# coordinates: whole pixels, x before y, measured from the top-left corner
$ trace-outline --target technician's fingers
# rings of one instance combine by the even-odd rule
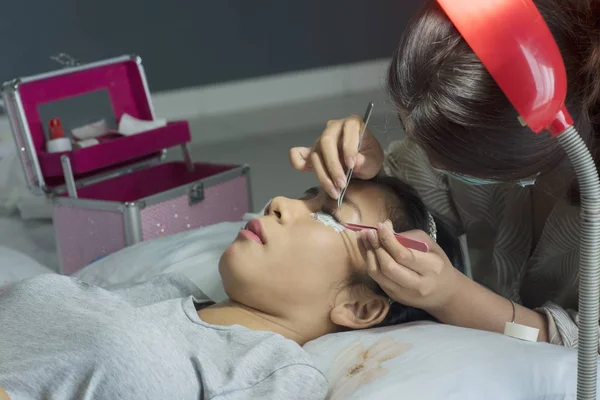
[[[379,270],[377,257],[374,250],[371,248],[367,247],[366,254],[367,272],[370,277],[375,280],[386,293],[391,297],[393,297],[393,294],[400,288],[397,284],[387,277]],[[369,241],[366,239],[365,243]]]
[[[289,158],[292,165],[295,170],[306,172],[313,171],[312,164],[310,160],[311,149],[307,147],[292,147],[289,152]]]
[[[343,134],[343,122],[338,120],[337,120],[327,122],[327,126],[320,139],[320,148],[325,165],[328,173],[337,188],[341,191],[346,184],[345,173],[340,157],[340,141]]]
[[[386,277],[398,285],[408,289],[416,289],[419,285],[421,277],[419,274],[399,263],[390,255],[385,247],[379,245],[380,241],[375,230],[370,230],[367,234],[370,243],[376,254],[379,268],[378,271]]]
[[[386,222],[386,223],[378,225],[378,235],[380,244],[386,251],[397,263],[409,268],[418,273],[422,273],[425,272],[426,265],[421,264],[416,262],[415,252],[407,248],[398,242],[391,227],[391,223]]]
[[[355,115],[348,118],[344,123],[342,141],[342,148],[343,158],[347,167],[352,169],[356,164],[357,158],[359,151],[358,147],[359,143],[360,130],[361,130],[363,123],[360,116]]]
[[[333,199],[338,199],[340,195],[340,192],[335,186],[328,174],[321,156],[318,152],[312,152],[310,156],[312,167],[314,170],[320,185]]]

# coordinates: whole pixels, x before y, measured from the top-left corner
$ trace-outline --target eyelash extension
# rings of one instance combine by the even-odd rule
[[[330,208],[327,206],[322,206],[320,210],[322,212],[329,215],[339,224],[343,224],[340,220],[335,214],[335,211]]]
[[[317,197],[318,194],[319,196],[319,189],[315,187],[316,188],[311,188],[307,190],[306,191],[303,196],[304,197],[308,197],[312,198]]]
[[[312,213],[310,214],[313,219],[323,224],[328,227],[332,228],[335,232],[340,233],[346,229],[344,225],[338,222],[335,217],[330,214],[324,212],[318,211],[320,212]]]

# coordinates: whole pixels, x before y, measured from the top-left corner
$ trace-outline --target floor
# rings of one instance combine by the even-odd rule
[[[336,118],[356,113],[362,113],[367,104],[373,97],[370,92],[321,102],[315,110],[315,104],[297,105],[296,114],[289,110],[274,113],[273,110],[259,110],[238,115],[228,115],[220,117],[214,117],[202,124],[205,129],[221,129],[224,140],[197,144],[192,146],[192,155],[195,160],[226,163],[247,164],[251,166],[251,178],[255,211],[261,209],[272,197],[280,195],[290,197],[300,195],[307,188],[316,184],[316,180],[312,174],[296,172],[291,166],[288,159],[288,151],[293,146],[310,146],[322,132],[327,119]],[[401,129],[393,111],[390,107],[384,108],[380,106],[379,112],[373,114],[369,126],[384,147],[392,140],[400,138]],[[312,112],[310,123],[292,121]],[[282,128],[278,133],[268,129],[270,121]],[[173,150],[169,155],[170,159],[182,157],[178,150]],[[282,126],[283,114],[287,114],[286,126]],[[233,136],[230,130],[236,130]],[[262,134],[260,130],[268,132]]]

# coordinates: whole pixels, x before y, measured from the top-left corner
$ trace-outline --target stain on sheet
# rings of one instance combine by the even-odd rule
[[[383,338],[374,343],[371,347],[365,349],[361,340],[356,341],[344,349],[338,356],[333,363],[329,371],[328,378],[330,386],[328,400],[340,400],[345,399],[361,386],[372,382],[381,377],[386,375],[388,370],[381,364],[409,351],[414,345],[406,343],[399,343],[391,338]]]

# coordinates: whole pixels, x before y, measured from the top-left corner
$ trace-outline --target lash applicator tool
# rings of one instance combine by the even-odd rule
[[[429,252],[429,246],[425,242],[418,240],[409,238],[400,234],[394,233],[396,240],[402,245],[407,248],[422,252]],[[377,230],[377,228],[371,226],[356,224],[348,223],[342,224],[345,228],[354,232],[359,232],[365,230]]]
[[[312,218],[328,227],[332,228],[335,232],[340,233],[347,229],[354,232],[359,232],[365,230],[376,230],[376,228],[371,226],[348,223],[342,223],[335,219],[332,215],[322,212],[316,212],[310,214]],[[418,240],[406,237],[400,234],[394,233],[394,235],[397,241],[404,246],[411,249],[423,252],[429,252],[429,247],[425,242]]]
[[[373,107],[374,107],[374,103],[370,102],[365,113],[363,120],[363,126],[359,137],[358,150],[360,150],[365,132],[367,128],[368,123],[370,119]],[[338,208],[341,208],[342,202],[351,179],[353,172],[354,168],[350,168],[347,172],[346,177],[346,183],[337,201]]]

